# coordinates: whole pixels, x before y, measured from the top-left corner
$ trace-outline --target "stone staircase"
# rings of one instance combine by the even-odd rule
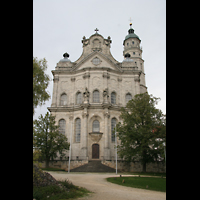
[[[112,168],[102,164],[100,160],[92,160],[87,162],[89,163],[76,168],[69,170],[72,172],[116,172],[116,170]]]

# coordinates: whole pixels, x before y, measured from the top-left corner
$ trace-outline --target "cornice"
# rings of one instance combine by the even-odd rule
[[[124,49],[123,53],[128,50],[132,50],[136,49],[140,51],[142,54],[143,50],[139,47],[135,47],[131,46],[133,47],[128,47],[124,48]]]
[[[47,107],[47,109],[51,112],[70,112],[82,110],[85,108],[89,109],[87,110],[94,109],[102,109],[102,110],[106,108],[110,109],[108,110],[113,110],[120,111],[123,106],[119,105],[116,105],[108,103],[107,104],[105,103],[93,103],[85,105],[83,104],[72,106],[65,106],[51,107]]]
[[[90,72],[95,71],[110,72],[120,75],[125,74],[129,73],[128,74],[132,73],[130,74],[138,74],[141,70],[134,69],[137,67],[123,67],[122,66],[121,71],[117,71],[107,67],[94,67],[96,68],[91,67],[87,67],[76,71],[54,70],[51,71],[53,75],[57,74],[58,75],[62,75],[60,74],[67,75],[74,75],[84,72]],[[89,78],[89,76],[86,77]]]

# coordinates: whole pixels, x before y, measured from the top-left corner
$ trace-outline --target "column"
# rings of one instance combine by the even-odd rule
[[[88,143],[87,145],[88,141],[88,115],[87,110],[88,104],[84,105],[83,103],[84,109],[84,110],[82,114],[82,120],[83,118],[82,122],[83,121],[81,125],[83,129],[81,137],[81,153],[80,151],[81,158],[79,159],[88,160]]]
[[[69,156],[69,161],[72,157],[72,150],[73,138],[74,134],[72,133],[74,133],[73,120],[74,116],[73,118],[73,114],[70,114],[69,119],[69,125],[70,123],[69,129],[70,131],[68,132],[70,133],[69,136],[68,140],[69,138],[68,142],[70,143]]]
[[[54,76],[53,82],[54,80],[53,89],[52,102],[51,106],[53,107],[57,106],[57,100],[58,86],[59,77],[58,76]]]
[[[105,138],[104,155],[104,159],[105,159],[109,160],[110,158],[110,152],[109,137],[109,129],[108,127],[110,115],[108,111],[108,108],[105,108],[104,117],[105,131],[104,130]]]

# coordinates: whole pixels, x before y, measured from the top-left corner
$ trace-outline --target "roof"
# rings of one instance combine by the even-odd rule
[[[128,31],[129,34],[125,37],[125,39],[123,43],[124,45],[125,40],[129,39],[130,38],[138,38],[140,40],[139,36],[137,36],[134,32],[134,30],[131,26],[130,29]]]
[[[140,38],[134,33],[130,33],[132,34],[128,34],[125,38],[125,40],[129,38],[138,38],[140,41]]]

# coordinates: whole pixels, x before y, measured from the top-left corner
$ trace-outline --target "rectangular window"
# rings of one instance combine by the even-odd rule
[[[80,91],[78,94],[77,92],[77,104],[81,104],[82,102],[82,96]]]
[[[93,93],[93,102],[98,103],[100,102],[99,97],[99,91],[95,90]]]
[[[116,104],[116,96],[115,92],[112,92],[111,95],[111,102],[112,104]]]
[[[111,120],[111,141],[114,142],[115,142],[115,134],[114,129],[116,124],[116,120],[117,119],[113,118]]]
[[[75,128],[75,142],[80,142],[81,128],[81,121],[78,117],[78,119],[76,119]]]

